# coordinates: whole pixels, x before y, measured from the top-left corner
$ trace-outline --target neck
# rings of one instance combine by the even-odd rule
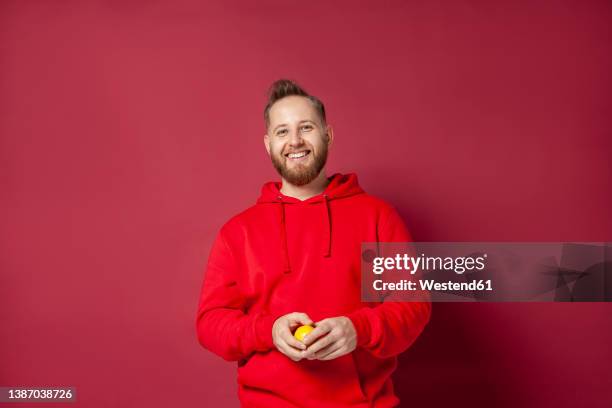
[[[298,186],[291,184],[282,177],[282,185],[280,191],[283,195],[296,198],[302,201],[322,193],[329,183],[324,169],[323,169],[315,179],[306,185]]]

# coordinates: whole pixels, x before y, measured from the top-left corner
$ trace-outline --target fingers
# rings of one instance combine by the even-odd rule
[[[305,313],[297,312],[295,312],[288,315],[287,316],[289,323],[291,326],[298,325],[312,325],[313,323],[312,319]]]
[[[338,336],[333,333],[331,333],[326,336],[320,339],[313,344],[309,346],[304,354],[304,358],[309,358],[315,356],[316,353],[333,344],[338,341]]]
[[[345,347],[339,347],[321,357],[318,357],[319,360],[331,360],[339,357],[343,355],[348,353],[348,349],[347,351]]]
[[[352,324],[348,318],[341,316],[341,317],[325,319],[317,323],[315,329],[304,337],[304,342],[308,347],[303,354],[304,358],[312,359],[327,360],[333,359],[348,353],[354,350],[356,346],[356,338]]]
[[[294,361],[300,361],[303,357],[302,351],[297,349],[296,349],[288,344],[285,340],[281,339],[280,338],[277,345],[277,349],[282,353]]]
[[[281,319],[273,330],[273,334],[274,342],[278,350],[292,360],[297,362],[305,358],[323,360],[331,360],[348,353],[356,347],[351,346],[350,330],[347,329],[342,317],[325,319],[320,321],[315,324],[306,313],[295,312],[286,315]],[[302,342],[296,339],[292,333],[295,328],[301,325],[314,325],[314,330],[305,336]]]
[[[312,345],[316,340],[330,332],[333,328],[332,324],[326,319],[324,319],[316,324],[315,329],[309,333],[305,335],[303,341],[306,346]]]
[[[310,353],[310,349],[303,353],[304,354],[304,358],[306,358],[310,360],[319,359],[323,356],[328,354],[335,350],[338,346],[337,347],[337,342],[332,342],[318,351]]]
[[[342,344],[340,339],[337,341],[332,343],[326,347],[318,351],[313,357],[315,359],[323,360],[325,357],[338,350],[342,348]]]
[[[280,338],[287,344],[295,349],[304,350],[308,347],[305,344],[298,340],[294,337],[289,329],[283,329],[280,334]]]
[[[273,338],[276,348],[282,353],[294,361],[300,361],[303,357],[302,351],[306,349],[306,345],[295,338],[292,333],[293,327],[313,323],[307,314],[298,312],[294,312],[286,315],[279,319],[275,324],[273,328]]]

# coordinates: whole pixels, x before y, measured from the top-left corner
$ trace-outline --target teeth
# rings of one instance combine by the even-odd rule
[[[302,157],[306,155],[306,151],[302,151],[304,152],[294,153],[292,153],[287,156],[290,158],[298,158]]]

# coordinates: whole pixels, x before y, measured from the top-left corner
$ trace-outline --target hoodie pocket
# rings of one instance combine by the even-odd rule
[[[367,401],[368,399],[365,392],[362,382],[358,365],[357,365],[355,352],[352,352],[348,354],[354,370],[356,382],[360,392],[363,399]]]
[[[282,398],[299,403],[306,406],[318,406],[323,407],[330,404],[355,404],[367,401],[362,389],[359,378],[359,374],[351,353],[329,361],[313,360],[302,360],[298,362],[293,361],[278,351],[274,350],[267,353],[256,353],[242,366],[238,368],[238,383],[254,389],[260,389],[264,392],[271,392]]]

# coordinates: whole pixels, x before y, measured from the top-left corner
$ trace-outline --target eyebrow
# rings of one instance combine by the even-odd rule
[[[301,120],[301,121],[297,123],[300,124],[306,122],[310,122],[314,124],[317,124],[313,121],[308,119],[304,120]],[[278,125],[273,129],[273,134],[279,127],[283,126],[285,126],[288,124],[283,123]]]

